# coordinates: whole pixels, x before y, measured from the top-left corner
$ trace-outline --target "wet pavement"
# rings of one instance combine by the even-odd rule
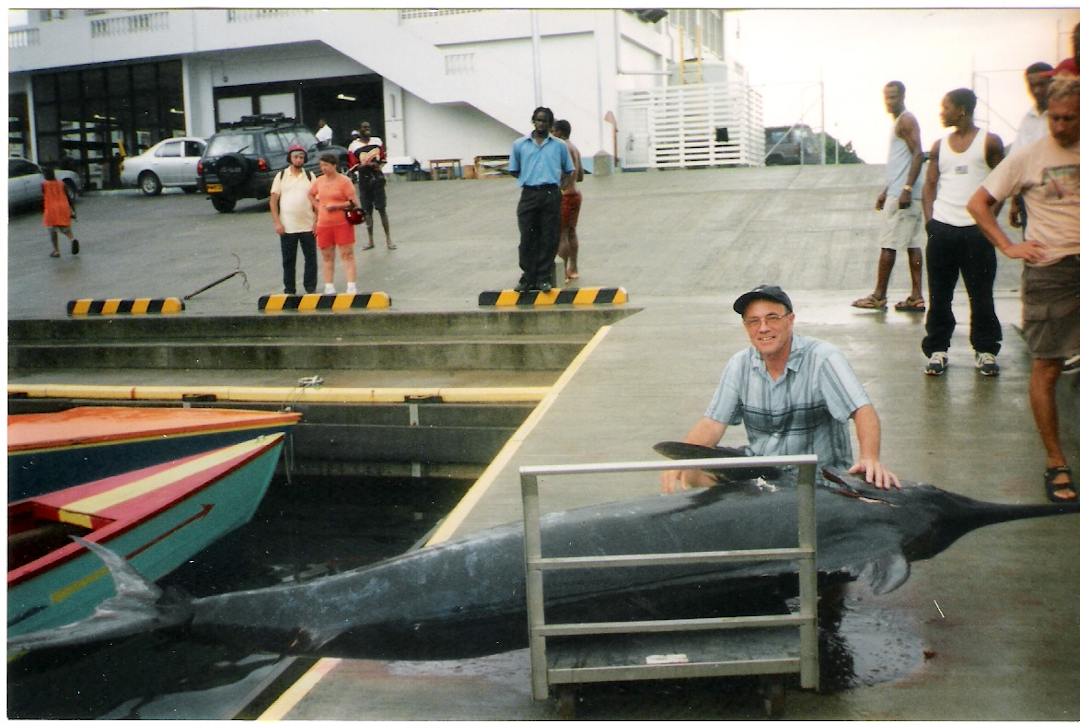
[[[993,502],[1041,502],[1044,454],[1026,402],[1029,358],[1019,334],[1018,264],[1000,257],[995,292],[1004,332],[1000,378],[980,378],[967,345],[967,302],[955,304],[958,324],[948,374],[936,379],[922,374],[921,314],[853,310],[850,301],[869,292],[878,255],[873,201],[880,187],[881,167],[774,168],[632,173],[585,180],[580,230],[582,285],[623,286],[637,313],[610,326],[567,371],[437,536],[451,537],[521,517],[517,470],[522,465],[655,460],[654,442],[681,438],[706,408],[725,360],[748,343],[730,304],[739,293],[763,282],[780,283],[796,307],[796,332],[829,340],[844,350],[883,418],[882,459],[902,477]],[[818,693],[788,692],[786,717],[797,719],[1073,720],[1080,718],[1078,520],[1071,516],[1002,524],[973,532],[932,560],[914,563],[907,584],[883,597],[856,588],[847,595],[846,640],[882,661],[865,660],[851,686]],[[239,255],[251,288],[233,279],[193,298],[185,315],[254,314],[257,298],[280,289],[277,245],[263,203],[251,202],[232,215],[217,215],[199,196],[92,195],[81,204],[77,230],[84,253],[52,260],[37,215],[17,215],[9,225],[9,316],[62,318],[66,301],[77,297],[181,296],[233,270]],[[475,310],[480,291],[510,287],[516,279],[515,188],[506,181],[394,183],[388,189],[396,250],[358,252],[361,291],[387,291],[396,311]],[[555,716],[554,705],[529,698],[527,660],[519,652],[463,663],[329,663],[270,710],[272,716],[290,719],[533,719]],[[587,691],[578,715],[596,719],[762,717],[752,683],[610,686]],[[656,476],[544,484],[545,511],[658,492]],[[1064,441],[1073,470],[1080,468],[1080,390],[1075,376],[1058,385]],[[907,270],[894,271],[891,302],[907,296]],[[95,374],[74,370],[62,382],[95,383]],[[723,442],[743,443],[741,429],[733,429]]]

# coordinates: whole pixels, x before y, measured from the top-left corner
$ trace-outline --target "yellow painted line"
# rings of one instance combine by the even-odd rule
[[[108,571],[106,568],[102,568],[79,580],[75,581],[65,587],[55,591],[50,594],[50,600],[52,604],[58,603],[69,597],[82,588],[105,576]]]
[[[444,401],[458,403],[540,402],[551,388],[544,386],[502,387],[480,388],[453,387],[441,388],[338,388],[330,387],[306,388],[227,386],[121,386],[8,384],[8,394],[23,394],[33,398],[62,398],[108,400],[180,400],[189,395],[214,395],[218,402],[286,402],[399,403],[410,397],[440,396]]]
[[[104,303],[101,314],[115,314],[119,308],[120,299],[107,299]]]
[[[92,523],[91,516],[84,514],[62,509],[58,511],[58,520],[63,523],[67,523],[79,526],[86,529],[92,529]]]
[[[608,333],[611,326],[602,326],[590,341],[579,353],[562,374],[543,399],[515,432],[455,508],[448,515],[427,542],[426,546],[432,546],[447,540],[476,505],[513,457],[531,432],[539,423],[562,391]]]
[[[186,463],[132,482],[123,486],[70,503],[63,507],[65,511],[94,514],[180,480],[185,477],[258,449],[271,440],[283,438],[284,433],[277,433],[241,443],[204,455]]]
[[[71,314],[88,314],[92,300],[88,299],[80,299],[76,301]]]
[[[258,721],[279,721],[285,717],[323,678],[339,664],[342,660],[334,658],[325,658],[318,661],[274,702],[271,706],[258,717]]]

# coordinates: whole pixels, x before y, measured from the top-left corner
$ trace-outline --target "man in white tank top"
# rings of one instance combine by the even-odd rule
[[[922,281],[924,226],[920,202],[923,183],[922,167],[924,159],[918,122],[904,104],[906,89],[901,81],[891,81],[884,87],[883,94],[886,109],[895,119],[889,138],[889,146],[886,167],[886,187],[876,200],[876,210],[886,212],[881,236],[876,285],[872,293],[853,302],[851,306],[862,309],[887,310],[887,288],[899,249],[906,249],[912,284],[910,296],[895,305],[896,310],[922,312],[925,308],[922,292]]]
[[[948,350],[956,322],[952,309],[953,296],[959,276],[963,276],[970,304],[970,342],[975,352],[976,366],[982,376],[996,376],[999,372],[996,356],[1001,347],[1002,331],[994,308],[993,289],[997,262],[995,249],[981,232],[966,208],[967,202],[1004,155],[1001,138],[976,127],[972,121],[977,98],[970,89],[955,89],[942,99],[941,121],[945,128],[953,127],[954,131],[934,143],[931,150],[922,199],[928,237],[926,259],[929,299],[922,350],[928,359],[925,369],[927,375],[942,375],[948,366]]]

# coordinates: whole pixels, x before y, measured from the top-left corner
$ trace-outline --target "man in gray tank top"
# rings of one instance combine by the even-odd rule
[[[885,211],[884,229],[881,237],[876,286],[871,294],[852,303],[855,308],[881,310],[887,309],[887,287],[899,248],[907,249],[912,288],[909,297],[895,305],[897,310],[920,312],[926,308],[921,294],[923,257],[921,248],[925,237],[921,203],[922,177],[920,173],[924,159],[918,122],[904,106],[905,86],[899,81],[890,81],[884,88],[885,109],[895,118],[891,134],[886,169],[887,185],[877,199],[876,210]]]

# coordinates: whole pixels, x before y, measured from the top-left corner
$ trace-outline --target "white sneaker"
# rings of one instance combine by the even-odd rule
[[[357,288],[355,283],[348,283],[346,293],[349,294],[357,294]]]
[[[975,354],[976,366],[980,374],[984,376],[991,377],[997,376],[1001,370],[996,362],[996,356],[988,352],[978,352]]]
[[[944,373],[948,365],[948,355],[944,352],[934,352],[930,357],[925,367],[925,373],[928,375],[937,376]]]
[[[1061,370],[1062,374],[1075,374],[1080,372],[1080,354],[1067,358],[1062,364],[1062,368]]]
[[[331,294],[336,294],[336,289],[334,284],[326,284],[324,290],[324,294],[330,295]]]

